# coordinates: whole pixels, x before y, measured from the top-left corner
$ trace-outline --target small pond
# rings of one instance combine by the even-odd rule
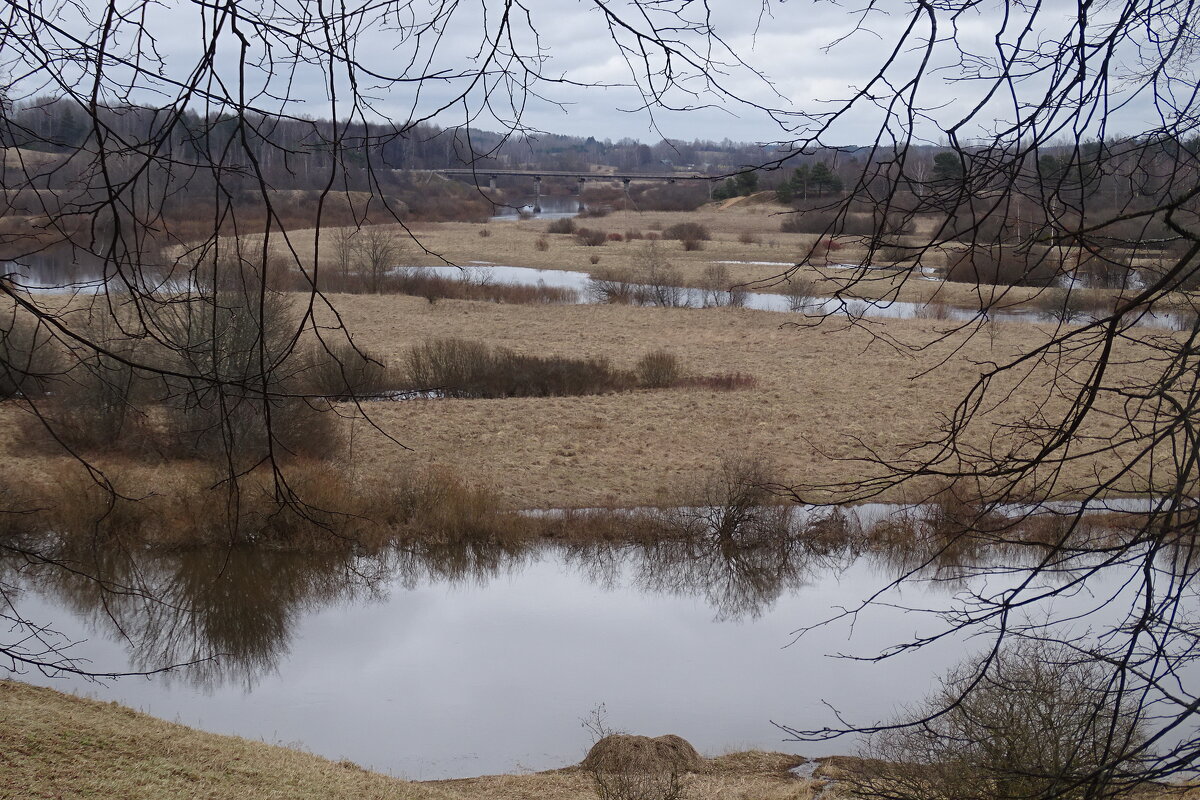
[[[94,671],[138,671],[220,653],[218,659],[168,673],[99,683],[27,673],[21,679],[122,703],[162,718],[212,731],[285,744],[407,778],[428,779],[555,768],[578,762],[592,741],[580,721],[602,703],[610,725],[642,734],[678,733],[709,755],[732,749],[780,749],[812,755],[850,752],[853,741],[792,744],[772,721],[808,729],[837,722],[828,704],[856,722],[877,722],[927,693],[933,678],[970,652],[958,638],[881,663],[844,660],[838,654],[869,655],[939,625],[928,609],[947,607],[972,583],[970,558],[961,552],[929,572],[925,580],[889,590],[863,615],[809,631],[797,641],[794,632],[856,605],[913,564],[901,555],[815,534],[827,522],[811,519],[793,535],[739,541],[711,536],[649,546],[540,545],[519,551],[481,543],[400,546],[380,554],[302,554],[252,550],[193,551],[170,555],[112,554],[88,568],[120,583],[136,580],[147,597],[100,595],[92,581],[0,562],[1,581],[16,586],[19,612],[80,643],[72,651]],[[837,524],[863,532],[896,511],[878,506],[852,511]]]

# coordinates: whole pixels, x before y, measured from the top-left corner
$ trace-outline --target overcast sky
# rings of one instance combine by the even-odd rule
[[[252,70],[238,70],[239,41],[232,24],[209,4],[187,0],[131,1],[122,9],[132,11],[109,38],[118,57],[106,69],[109,93],[127,83],[132,63],[140,68],[138,100],[161,103],[180,92],[169,80],[184,81],[201,66],[214,29],[219,29],[208,90],[231,97],[244,92],[258,107],[325,118],[349,114],[351,74],[336,63],[332,80],[325,52],[346,40],[358,67],[352,79],[369,104],[367,115],[401,120],[426,115],[447,126],[468,119],[479,128],[499,129],[516,121],[542,131],[608,138],[786,141],[817,129],[813,114],[837,110],[880,71],[912,21],[916,21],[883,82],[841,116],[821,138],[825,144],[865,144],[875,139],[884,118],[881,110],[915,73],[932,28],[907,2],[882,2],[867,15],[835,2],[710,0],[711,17],[698,0],[666,0],[650,6],[648,19],[633,0],[606,0],[605,6],[620,17],[617,39],[596,0],[529,0],[503,17],[504,5],[496,0],[400,0],[385,7],[390,13],[353,16],[343,31],[313,22],[323,5],[313,0],[243,0],[236,32],[246,38]],[[1016,42],[1030,13],[1038,14],[1023,41],[1026,46],[1062,37],[1076,21],[1076,2],[1045,0],[1032,13],[1019,3],[982,2],[954,18],[941,15],[934,54],[912,103],[920,110],[914,122],[905,113],[891,121],[894,132],[915,129],[923,140],[933,142],[982,98],[990,81],[965,81],[957,47],[978,56],[981,69]],[[31,63],[32,55],[10,55],[4,69],[26,96],[70,86],[86,94],[95,71],[91,59],[58,61],[53,71]],[[31,27],[31,35],[5,43],[11,54],[25,43],[55,39],[69,55],[73,36],[97,42],[102,5],[58,7],[55,28]],[[650,45],[644,60],[637,39],[621,22],[644,34],[656,22],[677,51],[671,66],[676,81],[647,110],[641,92],[662,87],[663,54]],[[1000,93],[980,109],[963,135],[986,138],[1010,120],[1026,97]],[[1155,116],[1145,97],[1120,111],[1110,110],[1110,132],[1136,132]],[[294,32],[307,29],[300,59],[289,57]],[[1021,92],[1034,97],[1045,84],[1037,75],[1026,82]],[[136,36],[142,23],[153,38]]]

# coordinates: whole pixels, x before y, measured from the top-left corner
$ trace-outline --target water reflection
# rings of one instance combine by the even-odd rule
[[[600,588],[702,600],[716,622],[758,620],[782,599],[848,571],[859,562],[870,566],[884,584],[901,576],[955,590],[979,575],[1045,560],[1048,549],[1061,553],[1058,574],[1064,581],[1081,569],[1065,539],[1094,547],[1098,537],[1120,536],[1120,528],[1105,516],[1045,513],[1013,515],[943,502],[911,507],[877,505],[830,509],[779,506],[711,507],[597,513],[589,518],[573,517],[570,523],[591,531],[585,540],[564,543],[538,538],[459,537],[397,542],[377,551],[289,552],[243,547],[164,552],[121,548],[107,542],[56,552],[53,566],[14,568],[14,558],[0,559],[3,582],[44,594],[125,645],[132,671],[148,671],[197,661],[201,664],[176,673],[174,679],[209,688],[228,682],[250,688],[287,658],[300,620],[329,607],[398,602],[389,595],[442,584],[484,587],[500,576],[519,576],[541,560],[556,560]],[[1044,573],[1054,580],[1054,563]]]
[[[715,621],[757,619],[783,596],[815,583],[819,577],[849,565],[858,557],[860,538],[829,524],[832,515],[818,517],[802,525],[794,525],[789,508],[778,506],[756,507],[735,522],[727,518],[726,511],[713,508],[685,509],[663,512],[682,535],[621,546],[587,543],[567,548],[563,558],[588,579],[604,587],[616,589],[626,584],[639,591],[700,598],[712,609]]]
[[[250,548],[190,550],[164,554],[105,546],[58,556],[70,569],[41,568],[27,576],[27,588],[54,595],[60,603],[127,644],[131,671],[152,671],[176,664],[194,664],[172,676],[197,685],[215,685],[226,681],[250,687],[261,674],[272,671],[287,654],[296,622],[309,612],[328,605],[375,598],[388,572],[385,560],[334,553],[295,553]]]

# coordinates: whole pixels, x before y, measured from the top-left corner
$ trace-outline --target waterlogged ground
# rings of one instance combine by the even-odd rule
[[[115,582],[137,582],[152,599],[97,594],[95,585],[60,571],[21,574],[20,612],[81,643],[72,651],[96,671],[145,670],[216,654],[219,658],[163,675],[98,683],[28,674],[23,679],[123,704],[188,726],[289,745],[404,777],[424,779],[555,768],[578,762],[592,741],[580,720],[603,703],[609,725],[642,734],[680,734],[709,756],[733,749],[789,750],[810,756],[852,751],[853,741],[788,744],[775,722],[806,729],[836,723],[831,706],[858,723],[877,722],[926,693],[934,677],[969,653],[959,638],[877,665],[836,656],[868,655],[940,625],[929,611],[964,601],[966,588],[1001,590],[1017,577],[979,579],[980,554],[948,553],[920,572],[922,581],[884,592],[879,606],[797,636],[797,630],[839,615],[914,566],[914,551],[862,548],[866,539],[843,536],[889,520],[895,510],[876,505],[828,522],[812,519],[783,538],[761,525],[724,536],[713,530],[686,540],[641,545],[540,546],[519,550],[478,543],[412,545],[375,555],[301,554],[247,550],[113,557],[95,568]]]
[[[918,303],[891,299],[879,300],[793,296],[755,289],[737,293],[736,304],[749,309],[780,312],[797,312],[809,315],[838,315],[851,318],[886,319],[913,319],[934,316],[944,319],[962,322],[985,318],[994,322],[1053,322],[1059,319],[1055,315],[1034,309],[989,309],[985,316],[978,307]],[[575,291],[578,303],[599,302],[593,289],[592,274],[579,271],[544,269],[510,266],[475,260],[463,266],[402,267],[448,278],[476,282],[533,286],[538,285]],[[716,292],[684,287],[668,287],[675,294],[680,305],[697,308],[715,305],[730,305],[730,292]],[[1156,328],[1179,329],[1188,319],[1180,314],[1148,312],[1137,318],[1137,324]],[[833,272],[862,270],[861,264],[829,264],[821,268]],[[751,264],[789,268],[791,264],[780,262],[715,261],[715,264]],[[633,284],[634,291],[648,288]],[[1084,322],[1084,315],[1080,314],[1076,322]]]

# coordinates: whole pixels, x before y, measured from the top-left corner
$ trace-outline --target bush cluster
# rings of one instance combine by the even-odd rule
[[[1061,260],[1047,248],[1019,249],[1015,247],[972,245],[952,259],[946,273],[946,281],[988,285],[1045,287],[1052,286],[1062,274]]]
[[[662,233],[662,238],[683,241],[711,241],[711,235],[707,227],[700,223],[694,222],[681,222],[666,228]]]
[[[477,281],[441,276],[419,266],[391,270],[377,281],[369,281],[356,274],[323,273],[318,283],[322,291],[334,293],[363,294],[401,294],[423,297],[432,302],[443,299],[485,301],[515,304],[573,303],[577,301],[577,293],[566,288]],[[534,244],[541,251],[540,245]]]
[[[326,457],[336,450],[338,429],[335,416],[322,413],[328,402],[313,399],[311,381],[319,375],[342,395],[379,374],[365,364],[350,360],[336,377],[327,363],[335,354],[327,351],[325,362],[295,347],[296,319],[286,298],[270,292],[261,297],[248,291],[225,289],[180,299],[162,307],[155,318],[143,320],[154,336],[128,337],[111,319],[86,331],[86,339],[100,345],[94,349],[77,348],[69,357],[70,368],[55,377],[47,395],[25,398],[41,414],[56,437],[53,441],[43,429],[30,429],[25,433],[29,444],[77,451],[132,452],[166,458],[193,458],[215,461],[241,471],[272,456]]]
[[[446,396],[463,398],[540,397],[596,394],[633,388],[635,380],[627,373],[614,369],[606,359],[583,359],[524,355],[502,348],[494,348],[479,342],[450,338],[429,341],[409,349],[407,360],[409,389],[436,391]]]
[[[603,231],[590,229],[585,227],[578,227],[574,234],[578,243],[584,246],[595,247],[604,245],[608,240],[608,235]]]
[[[754,385],[754,378],[740,373],[710,376],[686,376],[675,355],[661,348],[643,355],[632,371],[616,369],[605,358],[575,358],[518,354],[505,348],[489,346],[481,342],[452,338],[429,340],[408,350],[405,386],[412,391],[429,391],[456,398],[483,398],[573,396],[632,390],[683,387],[720,390],[749,388]]]

